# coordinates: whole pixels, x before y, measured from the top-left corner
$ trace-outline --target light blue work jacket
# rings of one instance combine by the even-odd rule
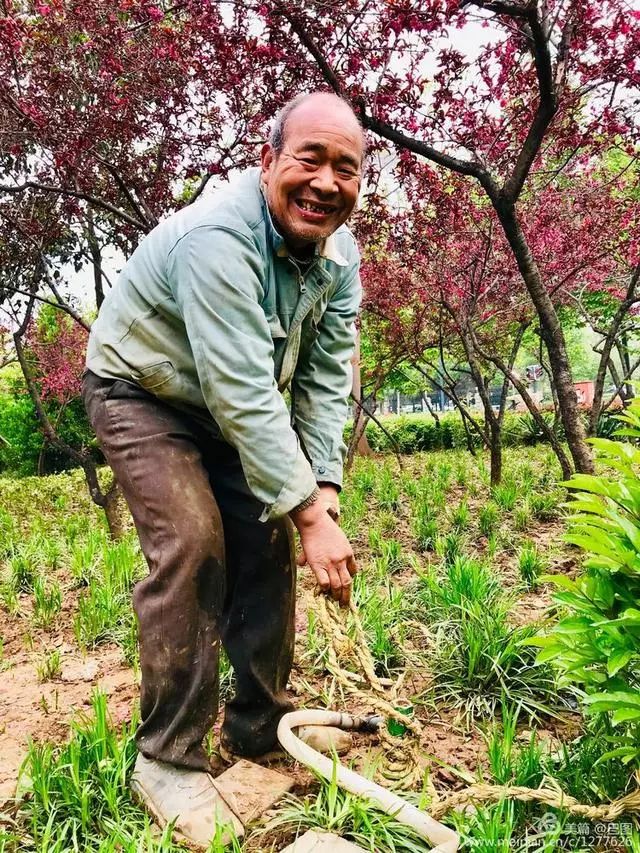
[[[124,267],[114,288],[107,295],[90,335],[86,366],[100,377],[131,380],[175,407],[209,411],[223,438],[237,449],[251,491],[265,505],[262,520],[280,517],[307,498],[319,480],[341,485],[344,448],[342,433],[348,410],[356,316],[360,302],[359,255],[352,235],[344,225],[317,248],[312,265],[302,274],[274,227],[260,185],[260,170],[252,168],[226,187],[165,219],[144,239]],[[291,389],[292,413],[288,411],[282,392]],[[310,462],[303,452],[298,436],[302,441]]]

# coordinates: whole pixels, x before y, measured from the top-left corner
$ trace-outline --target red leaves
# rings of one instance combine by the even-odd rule
[[[43,312],[47,318],[47,323],[37,321],[30,326],[27,338],[27,343],[43,399],[51,399],[63,404],[80,394],[81,379],[84,368],[86,348],[88,335],[86,331],[69,317],[59,313],[53,315],[49,312]]]

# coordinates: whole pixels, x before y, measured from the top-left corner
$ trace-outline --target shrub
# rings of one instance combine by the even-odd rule
[[[404,454],[425,451],[459,449],[468,449],[468,440],[461,417],[456,411],[440,414],[438,423],[430,415],[396,416],[384,416],[382,420],[383,430],[373,421],[369,421],[366,428],[366,434],[369,444],[374,451],[398,451]],[[503,426],[503,446],[507,447],[525,444],[532,445],[545,440],[544,435],[529,414],[509,412],[505,414]],[[474,448],[482,448],[483,442],[476,430],[470,429],[470,439]],[[350,422],[345,428],[344,439],[348,442],[353,427]],[[553,425],[553,413],[542,413],[548,423]],[[483,419],[478,414],[476,418],[482,427]]]
[[[615,479],[609,475],[576,475],[566,484],[578,493],[570,505],[572,527],[565,539],[587,552],[584,573],[575,580],[562,575],[549,577],[559,589],[554,598],[565,608],[566,616],[545,636],[534,640],[539,647],[538,661],[553,661],[564,683],[576,686],[585,692],[584,702],[588,713],[610,715],[612,724],[617,727],[617,738],[613,738],[610,754],[637,763],[640,758],[640,610],[640,484],[637,472],[640,461],[640,397],[618,418],[627,426],[616,433],[632,439],[635,443],[622,443],[600,438],[591,439],[601,461],[619,473]]]
[[[37,474],[44,441],[32,401],[28,394],[16,384],[8,391],[0,392],[0,434],[5,441],[0,441],[0,471],[20,476]],[[58,404],[51,402],[45,404],[45,408],[56,425],[56,430],[61,439],[76,449],[86,446],[95,446],[95,440],[81,400],[77,398],[68,403],[60,413]],[[63,453],[49,446],[44,453],[44,473],[54,473],[72,468],[72,463]],[[96,447],[96,458],[100,455]]]

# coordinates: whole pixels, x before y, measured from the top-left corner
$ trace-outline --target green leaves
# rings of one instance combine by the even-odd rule
[[[571,528],[565,539],[586,552],[585,572],[575,580],[563,576],[547,577],[559,588],[554,598],[567,614],[544,636],[534,638],[531,642],[540,648],[537,658],[538,663],[551,661],[560,674],[561,683],[573,686],[582,692],[585,709],[591,715],[606,715],[619,732],[618,740],[604,758],[619,758],[626,762],[639,760],[640,748],[635,734],[628,743],[627,728],[640,722],[640,539],[640,481],[636,472],[640,469],[640,448],[634,444],[593,438],[599,461],[615,472],[597,475],[577,475],[565,484],[578,493],[569,505],[574,514],[570,518]],[[640,438],[640,400],[634,400],[622,419],[629,427],[616,433]]]

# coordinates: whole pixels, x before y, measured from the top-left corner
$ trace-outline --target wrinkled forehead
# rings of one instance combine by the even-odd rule
[[[338,159],[350,160],[358,165],[362,162],[365,148],[363,131],[352,112],[341,105],[336,110],[335,103],[330,111],[327,107],[319,108],[312,103],[299,106],[289,117],[285,129],[285,143],[297,150],[305,150],[326,155],[330,154],[334,157],[338,154]]]

